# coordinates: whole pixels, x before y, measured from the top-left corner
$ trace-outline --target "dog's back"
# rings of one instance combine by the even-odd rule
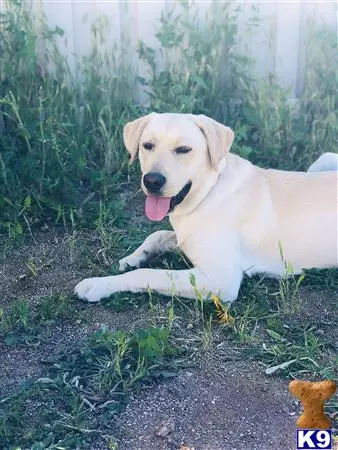
[[[331,152],[327,152],[323,154],[308,168],[308,172],[312,172],[333,171],[338,171],[338,154],[336,154]]]

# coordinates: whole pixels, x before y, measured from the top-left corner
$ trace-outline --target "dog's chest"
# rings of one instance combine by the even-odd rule
[[[182,246],[188,241],[194,240],[194,237],[199,235],[202,233],[207,233],[210,228],[210,224],[206,218],[200,215],[190,214],[186,216],[176,216],[170,217],[170,221],[173,228],[175,232],[177,239],[178,245],[182,250]]]
[[[208,215],[202,216],[204,215],[191,215],[179,218],[179,220],[170,220],[176,235],[179,248],[190,260],[194,265],[202,265],[205,260],[209,258],[210,255],[217,253],[217,249],[222,241],[225,226],[218,222],[214,222],[210,220]]]

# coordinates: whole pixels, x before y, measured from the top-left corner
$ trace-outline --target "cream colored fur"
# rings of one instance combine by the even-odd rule
[[[168,215],[174,231],[158,231],[149,236],[135,252],[120,261],[120,271],[125,270],[129,266],[137,268],[153,252],[162,252],[178,246],[193,263],[194,268],[189,270],[173,270],[139,269],[120,275],[86,279],[77,285],[75,290],[79,297],[93,303],[120,291],[142,292],[151,289],[165,295],[175,294],[190,298],[196,296],[189,277],[194,274],[199,291],[218,293],[223,301],[235,301],[244,274],[265,273],[276,278],[284,275],[284,266],[280,253],[282,247],[285,262],[291,263],[295,274],[306,268],[324,268],[338,265],[338,155],[331,153],[324,154],[309,168],[310,172],[291,172],[261,168],[229,152],[234,136],[231,129],[205,116],[154,113],[126,124],[124,131],[124,141],[133,161],[139,155],[142,173],[159,172],[167,178],[162,195],[173,198],[191,180],[192,186],[186,198]],[[187,145],[193,149],[187,154],[175,154],[175,148]],[[150,141],[154,144],[154,149],[150,151],[143,148],[143,143]]]

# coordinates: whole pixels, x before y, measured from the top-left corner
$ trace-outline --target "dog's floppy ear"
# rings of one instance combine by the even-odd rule
[[[234,139],[234,133],[232,129],[204,115],[192,115],[192,117],[195,122],[199,127],[205,136],[207,143],[210,159],[212,165],[216,170],[218,167],[218,165],[223,158],[230,149]]]
[[[130,158],[129,165],[133,162],[137,156],[139,144],[142,133],[150,118],[154,113],[152,113],[147,115],[130,122],[126,124],[123,130],[123,137],[125,146],[127,150],[130,154]]]

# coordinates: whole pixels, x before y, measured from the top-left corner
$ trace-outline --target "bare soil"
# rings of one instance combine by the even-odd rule
[[[182,373],[175,380],[134,395],[126,410],[117,418],[117,430],[121,449],[152,449],[156,450],[177,449],[181,446],[206,450],[241,450],[294,449],[294,423],[298,406],[288,393],[286,380],[266,379],[262,374],[261,367],[248,363],[231,361],[223,363],[221,358],[216,354],[202,361],[199,369]]]

